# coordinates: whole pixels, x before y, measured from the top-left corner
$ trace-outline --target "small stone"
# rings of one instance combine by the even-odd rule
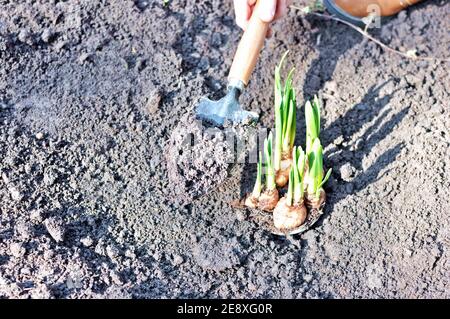
[[[404,21],[407,19],[407,13],[406,11],[402,11],[398,14],[397,18],[398,20],[403,22]]]
[[[103,295],[104,298],[109,299],[132,299],[133,296],[129,292],[122,288],[115,285],[114,285],[107,288]]]
[[[26,267],[21,268],[20,273],[21,275],[30,276],[31,274],[32,273],[30,268],[25,266]]]
[[[58,174],[53,170],[46,170],[44,174],[44,176],[43,181],[46,186],[52,186],[56,181],[58,177]]]
[[[0,287],[3,286],[4,286],[8,285],[9,281],[8,279],[4,277],[0,274]]]
[[[24,239],[29,239],[32,235],[32,229],[30,225],[30,224],[23,220],[19,220],[17,223],[16,228],[17,231],[20,236]]]
[[[106,249],[106,254],[112,259],[114,259],[118,257],[120,252],[118,248],[114,246],[110,245],[108,245]]]
[[[88,247],[92,246],[93,242],[92,238],[89,236],[87,236],[81,239],[80,238],[80,242],[86,247]]]
[[[69,182],[69,186],[73,189],[78,189],[78,185],[77,182],[73,176],[72,176]]]
[[[247,214],[244,210],[240,210],[240,209],[236,211],[236,219],[239,221],[245,221],[247,218]]]
[[[173,259],[174,266],[175,265],[181,265],[184,261],[183,257],[179,255],[175,255]]]
[[[44,134],[41,132],[39,132],[35,135],[36,139],[41,140],[44,138]]]
[[[30,212],[30,219],[33,221],[38,222],[42,222],[43,220],[43,211],[40,209],[35,209]]]
[[[55,217],[51,217],[46,219],[44,223],[45,223],[46,228],[51,237],[57,242],[61,242],[64,240],[65,232],[66,231],[64,225],[63,221],[60,219]]]
[[[61,41],[59,42],[54,45],[54,49],[57,51],[59,51],[63,49],[67,43],[67,41]]]
[[[304,281],[308,283],[312,281],[313,277],[311,274],[305,274],[303,277]]]
[[[21,243],[15,242],[17,243],[13,243],[10,245],[10,249],[11,255],[18,258],[24,256],[26,252],[26,250],[22,245]]]
[[[83,53],[79,56],[78,61],[81,63],[83,63],[87,61],[92,57],[92,53]]]
[[[9,190],[11,198],[15,201],[21,201],[23,197],[22,193],[15,187],[10,187]]]
[[[96,254],[101,255],[106,255],[106,250],[103,243],[99,241],[95,247],[94,250]]]
[[[118,285],[122,285],[123,283],[123,282],[120,275],[118,275],[120,274],[114,271],[113,270],[110,274],[110,275],[112,282]]]
[[[345,163],[340,169],[340,174],[341,178],[345,181],[351,181],[354,175],[356,170],[350,163]]]
[[[49,249],[47,250],[45,250],[43,256],[46,261],[50,261],[54,256],[54,251]]]
[[[136,258],[136,254],[134,253],[132,249],[128,249],[125,251],[125,255],[127,258],[134,259]]]
[[[8,176],[5,172],[2,172],[1,176],[3,181],[5,184],[9,184],[10,180]]]
[[[146,61],[147,63],[146,59],[140,57],[136,59],[136,62],[135,67],[137,71],[142,71],[146,66]]]
[[[342,144],[344,141],[344,139],[342,135],[341,135],[335,139],[333,143],[333,144],[337,146],[342,145]]]
[[[328,93],[332,95],[336,92],[337,92],[337,85],[335,81],[329,81],[324,84],[324,90]]]
[[[411,249],[407,248],[405,248],[404,252],[405,256],[410,257],[412,256],[413,252]]]
[[[25,29],[23,29],[19,32],[18,37],[19,41],[23,42],[23,43],[27,42],[28,38],[29,40],[30,35],[29,31]]]
[[[136,122],[136,117],[134,113],[133,113],[129,115],[128,118],[128,123],[132,124]]]
[[[405,77],[406,81],[410,86],[415,87],[419,87],[421,83],[421,79],[420,78],[416,76],[411,74],[407,74]]]
[[[157,251],[153,253],[152,257],[157,261],[161,261],[163,258],[163,253],[159,251]]]
[[[52,39],[54,35],[53,31],[49,29],[46,29],[42,32],[41,37],[42,41],[46,43],[49,43]]]
[[[149,3],[147,0],[137,0],[139,1],[135,1],[135,5],[142,11],[146,9],[148,7]]]
[[[162,97],[159,91],[158,90],[154,90],[150,95],[147,102],[146,108],[149,114],[152,115],[158,112],[159,110],[159,108]]]
[[[33,168],[31,164],[30,163],[26,163],[24,169],[27,174],[30,174],[31,173]]]
[[[355,144],[357,150],[361,150],[364,149],[365,144],[363,139],[358,139],[356,143]]]

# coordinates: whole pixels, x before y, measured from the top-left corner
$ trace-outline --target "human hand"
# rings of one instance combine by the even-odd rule
[[[275,20],[280,18],[285,15],[287,11],[287,7],[292,3],[292,0],[260,0],[259,9],[259,17],[262,21],[267,22],[271,22]],[[237,25],[244,30],[246,30],[249,20],[252,15],[256,0],[233,0],[234,4],[236,20]],[[271,29],[269,28],[267,36],[269,37],[271,34]]]

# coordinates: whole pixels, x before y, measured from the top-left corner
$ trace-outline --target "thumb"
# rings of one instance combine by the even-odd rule
[[[259,10],[258,14],[260,19],[265,22],[269,22],[273,21],[276,13],[277,0],[259,0],[259,6],[258,10]]]

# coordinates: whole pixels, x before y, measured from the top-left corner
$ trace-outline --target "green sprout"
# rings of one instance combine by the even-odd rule
[[[301,204],[303,200],[304,194],[304,173],[306,156],[301,146],[293,148],[293,164],[290,171],[289,178],[289,182],[287,196],[287,205],[291,206],[294,204]]]
[[[292,167],[289,173],[289,179],[288,190],[286,196],[286,205],[291,206],[293,205],[293,192],[295,176],[294,172],[293,167]]]
[[[284,86],[282,84],[280,72],[286,57],[289,51],[287,51],[282,57],[279,64],[275,69],[275,83],[274,87],[275,91],[275,124],[276,136],[274,158],[274,167],[276,171],[280,170],[282,157],[287,154],[290,155],[295,140],[296,122],[296,97],[294,88],[292,86],[292,79],[295,68],[292,68],[288,74]]]
[[[265,139],[264,144],[264,153],[266,161],[266,187],[268,191],[274,190],[276,189],[275,176],[275,172],[272,157],[272,140],[273,142],[272,132],[270,132],[269,136]]]
[[[319,138],[320,130],[320,105],[317,96],[314,96],[313,102],[307,101],[305,105],[305,111],[306,133],[306,155],[309,157],[313,143],[315,139]]]
[[[255,198],[259,198],[261,194],[262,188],[262,156],[260,151],[259,156],[259,158],[257,168],[257,175],[254,187],[252,192],[252,196]]]
[[[316,199],[320,197],[320,192],[323,186],[329,178],[331,174],[332,168],[329,169],[324,178],[323,163],[323,149],[320,142],[320,138],[316,138],[313,142],[312,148],[311,152],[308,157],[309,166],[308,177],[307,190],[308,194],[313,194]]]

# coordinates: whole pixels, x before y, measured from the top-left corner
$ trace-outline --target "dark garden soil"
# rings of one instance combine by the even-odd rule
[[[315,17],[301,17],[294,10],[274,26],[274,36],[267,41],[249,86],[240,101],[249,109],[261,113],[260,128],[273,126],[273,71],[282,54],[289,48],[288,65],[296,65],[295,85],[300,105],[317,93],[323,100],[322,140],[325,147],[325,165],[333,168],[324,215],[312,229],[297,237],[276,237],[254,222],[249,212],[235,208],[230,203],[251,189],[256,165],[239,165],[225,182],[198,200],[172,201],[182,184],[168,182],[167,143],[182,118],[193,111],[194,102],[205,93],[215,99],[225,92],[225,78],[241,33],[234,23],[231,0],[202,1],[171,0],[165,7],[162,0],[68,1],[0,1],[0,297],[104,298],[221,297],[326,298],[372,297],[450,298],[450,159],[449,64],[432,61],[415,61],[388,53],[347,26]],[[416,49],[418,54],[449,58],[450,46],[450,2],[428,0],[386,21],[372,34],[398,50]],[[303,110],[298,111],[298,143],[304,143]]]

